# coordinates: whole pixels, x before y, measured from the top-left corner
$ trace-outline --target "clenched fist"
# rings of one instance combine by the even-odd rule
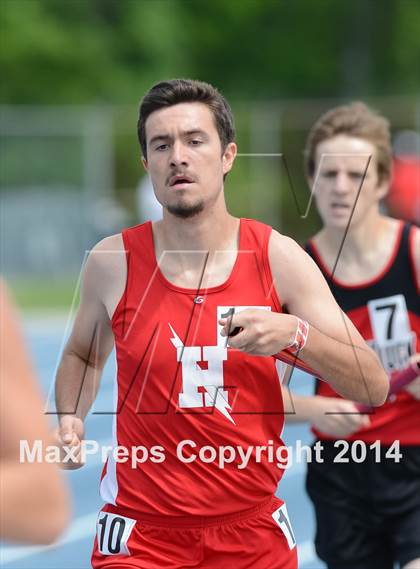
[[[64,469],[72,470],[77,469],[83,466],[82,457],[81,452],[82,448],[81,444],[84,438],[84,423],[80,418],[70,415],[63,415],[60,419],[59,425],[56,430],[56,440],[61,450],[61,459],[60,466]]]
[[[219,323],[223,328],[221,332],[222,336],[228,337],[227,341],[229,346],[253,355],[262,356],[271,356],[281,351],[285,348],[291,345],[296,334],[297,322],[297,318],[293,315],[277,313],[261,309],[251,308],[242,311],[230,317],[220,319]],[[235,335],[231,334],[235,331]]]

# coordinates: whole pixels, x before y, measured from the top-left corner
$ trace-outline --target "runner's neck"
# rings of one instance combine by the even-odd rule
[[[235,263],[239,246],[240,228],[240,220],[226,213],[226,216],[219,216],[215,219],[198,220],[193,223],[188,220],[181,220],[180,224],[157,222],[153,224],[153,234],[155,254],[161,271],[168,280],[179,286],[190,288],[197,285],[197,279],[200,279],[205,265],[206,269],[203,279],[203,286],[214,286],[225,280],[231,272]]]
[[[314,238],[314,242],[322,258],[328,269],[332,270],[339,254],[339,259],[334,273],[336,278],[349,283],[371,278],[380,272],[389,259],[398,234],[399,222],[389,217],[383,216],[378,214],[372,223],[365,223],[348,231],[340,253],[340,249],[344,236],[344,231],[336,231],[330,228],[323,228]]]

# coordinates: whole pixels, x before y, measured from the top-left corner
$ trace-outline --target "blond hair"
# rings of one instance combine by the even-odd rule
[[[390,125],[388,120],[362,102],[353,102],[353,103],[333,108],[320,117],[309,132],[306,143],[304,162],[306,173],[312,179],[315,172],[316,147],[322,142],[340,134],[363,139],[373,144],[376,150],[378,183],[391,178],[392,155]]]

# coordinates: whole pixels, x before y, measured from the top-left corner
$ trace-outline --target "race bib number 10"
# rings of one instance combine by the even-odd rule
[[[97,539],[99,552],[105,555],[114,555],[121,554],[130,555],[127,543],[137,520],[106,512],[100,512],[97,521]]]

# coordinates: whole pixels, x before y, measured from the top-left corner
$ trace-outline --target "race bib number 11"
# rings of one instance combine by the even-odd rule
[[[282,504],[279,508],[272,513],[272,516],[274,520],[280,528],[284,535],[287,541],[290,551],[296,546],[296,540],[292,528],[288,514],[286,504]]]

